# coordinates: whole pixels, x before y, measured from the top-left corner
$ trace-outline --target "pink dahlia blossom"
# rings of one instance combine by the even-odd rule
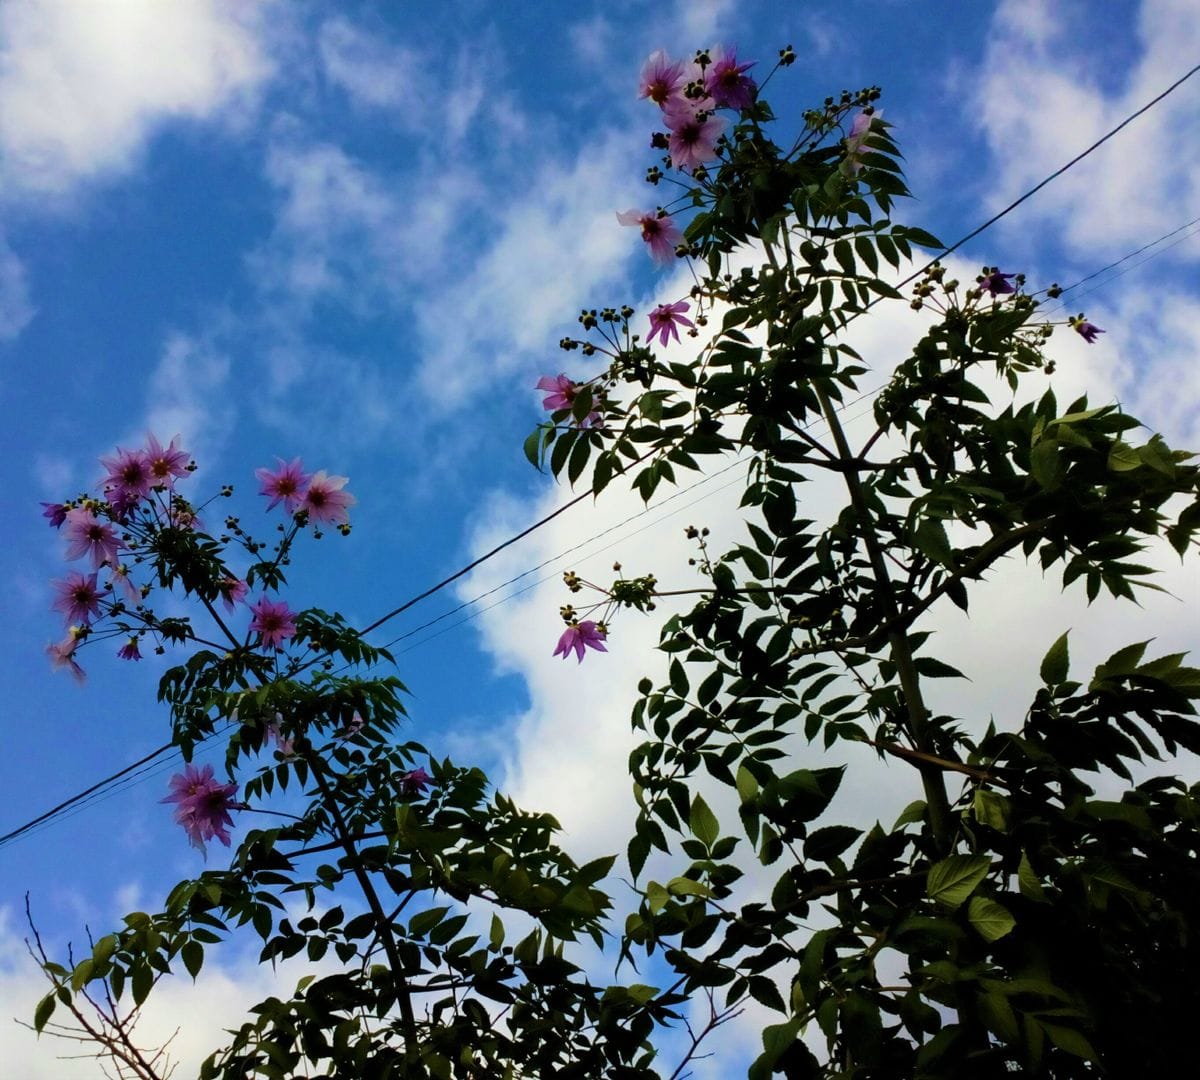
[[[159,802],[176,804],[175,821],[184,828],[192,845],[205,852],[205,841],[214,838],[230,847],[230,837],[226,827],[233,824],[228,810],[239,808],[233,799],[237,789],[237,783],[220,784],[215,780],[212,766],[206,763],[201,770],[188,763],[183,773],[174,775],[169,782],[171,793]]]
[[[98,568],[106,562],[111,566],[116,565],[119,546],[117,536],[110,525],[99,520],[88,507],[80,507],[67,512],[64,534],[68,542],[66,558],[71,561],[90,554],[93,568]]]
[[[94,573],[87,577],[77,572],[72,572],[62,579],[52,582],[55,590],[58,594],[52,605],[53,609],[62,613],[68,625],[77,623],[88,625],[93,617],[100,613],[101,594],[97,586],[97,574]]]
[[[129,569],[126,565],[114,565],[112,567],[112,582],[115,589],[119,588],[129,604],[136,606],[140,604],[143,598],[140,590],[132,581],[129,576]]]
[[[81,639],[83,632],[82,627],[73,626],[69,629],[67,637],[60,642],[49,645],[46,650],[56,671],[65,667],[77,682],[82,683],[85,679],[84,671],[74,658],[74,653]]]
[[[275,719],[267,723],[265,730],[267,737],[275,743],[276,750],[284,758],[292,758],[296,756],[294,744],[294,740],[283,735],[281,730],[282,714],[276,713]]]
[[[604,642],[607,633],[593,620],[570,624],[560,637],[553,655],[561,655],[565,660],[573,649],[577,656],[577,662],[582,662],[586,646],[599,651],[607,652]]]
[[[281,649],[285,641],[296,635],[295,614],[288,608],[287,603],[271,601],[265,594],[250,609],[254,615],[248,630],[260,634],[260,644],[267,648]]]
[[[289,463],[285,463],[282,458],[277,458],[278,467],[274,472],[264,467],[256,469],[255,476],[261,483],[260,494],[270,497],[267,509],[271,510],[282,501],[286,513],[294,513],[302,503],[312,476],[303,472],[301,459],[297,457]]]
[[[237,604],[242,602],[248,590],[247,582],[237,578],[227,577],[217,582],[217,588],[220,593],[223,604],[229,612],[234,612]]]
[[[663,265],[675,259],[675,249],[682,239],[682,233],[669,214],[631,209],[616,214],[619,224],[626,226],[640,226],[643,240],[647,245],[652,259],[659,265]]]
[[[673,164],[680,170],[690,171],[717,157],[716,142],[725,128],[725,120],[706,109],[697,109],[691,101],[671,101],[664,109],[664,118],[669,131],[668,150]]]
[[[186,477],[188,473],[189,455],[178,448],[179,435],[174,436],[166,448],[162,446],[154,435],[150,434],[147,439],[147,443],[144,453],[154,488],[172,488],[176,478]]]
[[[638,96],[652,101],[661,107],[665,106],[668,101],[681,97],[685,83],[685,61],[672,61],[664,50],[660,49],[650,55],[645,62],[639,77]]]
[[[321,522],[339,525],[348,525],[348,508],[356,503],[356,497],[341,490],[348,483],[348,478],[343,476],[328,475],[325,470],[320,470],[312,476],[301,507],[308,513],[310,522]]]
[[[549,411],[556,411],[570,408],[578,388],[577,384],[563,373],[556,377],[550,376],[543,376],[536,385],[536,389],[547,391],[547,395],[543,400],[543,407]]]
[[[100,458],[102,464],[109,472],[102,482],[105,491],[112,503],[128,508],[148,495],[154,483],[145,451],[117,448],[115,455]]]
[[[142,657],[139,648],[139,639],[135,634],[128,638],[126,642],[118,651],[118,657],[123,659],[139,661]]]
[[[68,511],[66,505],[59,503],[46,503],[41,503],[43,509],[42,516],[46,518],[52,527],[59,528],[65,522]]]
[[[649,315],[651,329],[647,340],[651,341],[658,335],[661,345],[667,346],[669,337],[678,342],[680,339],[677,326],[694,327],[694,323],[683,315],[689,308],[687,301],[679,301],[668,305],[659,305]]]
[[[1106,332],[1080,316],[1069,319],[1071,327],[1090,344],[1095,342],[1098,335]]]
[[[406,797],[413,797],[424,791],[432,781],[432,777],[421,766],[416,769],[402,774],[399,778],[401,794]]]
[[[1015,292],[1015,287],[1009,283],[1017,275],[1001,273],[997,268],[986,275],[980,283],[980,289],[987,292],[993,297],[1002,294],[1011,294]]]
[[[721,52],[706,70],[704,76],[704,86],[715,107],[729,107],[741,110],[751,106],[757,88],[756,83],[744,73],[754,66],[754,62],[738,65],[735,48]]]
[[[884,111],[880,109],[871,113],[861,112],[857,115],[852,123],[850,131],[844,142],[846,152],[845,167],[852,174],[857,174],[863,166],[862,157],[865,152],[864,143],[870,132],[873,120],[882,117]]]

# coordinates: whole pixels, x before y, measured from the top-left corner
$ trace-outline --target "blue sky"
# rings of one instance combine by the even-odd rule
[[[845,89],[880,84],[915,196],[899,215],[952,241],[1067,160],[1197,62],[1200,16],[1186,0],[1112,2],[1100,27],[1084,2],[983,5],[784,3],[356,4],[28,0],[0,5],[0,404],[9,517],[0,559],[8,586],[0,632],[2,834],[160,744],[168,728],[153,693],[165,662],[122,663],[98,647],[84,652],[85,687],[50,671],[43,649],[62,634],[47,582],[62,573],[61,543],[39,516],[38,501],[66,498],[100,479],[99,454],[178,433],[201,467],[189,483],[195,494],[232,482],[243,521],[259,518],[253,470],[280,455],[351,477],[354,531],[299,551],[288,599],[367,623],[563,500],[522,459],[519,443],[539,417],[538,376],[585,369],[556,346],[582,306],[671,301],[684,292],[680,270],[657,272],[613,211],[659,201],[642,181],[653,115],[633,91],[645,55],[729,42],[764,72],[787,42],[800,58],[769,90],[784,132],[803,109]],[[611,656],[568,667],[551,658],[561,600],[553,581],[403,654],[399,674],[412,688],[413,735],[438,752],[479,763],[530,806],[558,812],[585,857],[617,848],[628,801],[621,775],[634,682],[653,666],[651,625],[617,627]],[[1200,214],[1196,79],[961,253],[964,272],[985,262],[1068,284]],[[0,851],[0,1012],[29,1014],[35,990],[20,955],[22,895],[29,890],[42,928],[57,941],[104,925],[201,867],[163,806],[167,775],[156,775]],[[1091,349],[1059,332],[1061,398],[1088,386],[1097,400],[1118,399],[1180,444],[1198,445],[1199,247],[1193,235],[1072,304],[1109,332]],[[981,711],[1000,708],[1003,670],[1039,654],[1079,610],[1046,607],[1036,575],[1011,581],[953,643],[986,668],[975,687]],[[384,641],[619,522],[639,507],[620,495],[580,509],[385,629]],[[595,562],[654,560],[646,569],[680,571],[682,526],[698,516],[732,528],[735,517],[720,479],[611,535]],[[1136,614],[1164,641],[1196,642],[1195,609],[1179,603],[1085,620],[1098,649],[1136,637]],[[913,331],[902,312],[863,331],[879,366]],[[26,1076],[61,1076],[52,1045],[20,1042]],[[253,994],[254,972],[231,963],[221,995]],[[1198,598],[1195,568],[1172,569],[1171,588],[1190,605]],[[1062,622],[1044,641],[1026,632],[1043,618]]]

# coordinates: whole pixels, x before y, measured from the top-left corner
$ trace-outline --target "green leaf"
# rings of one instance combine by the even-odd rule
[[[1051,686],[1059,685],[1066,681],[1069,670],[1068,632],[1063,633],[1050,648],[1041,662],[1040,671],[1040,676],[1044,684]]]
[[[996,901],[984,896],[976,896],[971,898],[968,908],[968,919],[980,935],[988,942],[993,942],[1009,933],[1015,925],[1015,919],[1009,911]]]
[[[1085,1060],[1094,1061],[1098,1060],[1096,1052],[1084,1035],[1076,1029],[1043,1022],[1041,1024],[1050,1040],[1060,1049]]]
[[[422,937],[445,917],[449,911],[449,907],[436,907],[414,915],[409,924],[409,935],[417,938]]]
[[[976,819],[981,823],[1003,833],[1008,832],[1011,807],[1009,799],[1002,794],[985,788],[980,788],[975,791],[973,809]]]
[[[712,891],[708,885],[690,878],[680,876],[670,880],[666,886],[667,890],[671,895],[682,896],[693,896],[708,897],[712,895]]]
[[[1026,853],[1022,852],[1018,870],[1018,884],[1021,894],[1027,899],[1037,902],[1046,902],[1045,892],[1040,880],[1033,869]]]
[[[756,797],[760,789],[758,781],[745,765],[739,765],[736,775],[736,786],[738,794],[743,803],[749,802]]]
[[[692,803],[689,818],[689,826],[693,835],[707,848],[711,848],[719,837],[719,824],[717,818],[698,793]]]
[[[985,878],[990,868],[991,860],[987,855],[953,855],[930,867],[927,877],[927,896],[952,909],[958,908]]]
[[[934,562],[953,568],[953,552],[945,528],[941,520],[933,518],[925,518],[919,524],[913,535],[913,543],[919,552]]]
[[[1030,455],[1030,472],[1041,487],[1047,491],[1052,491],[1058,488],[1062,480],[1063,470],[1058,443],[1052,439],[1045,438],[1032,448]]]
[[[40,1033],[55,1010],[57,999],[56,991],[52,991],[40,1000],[35,1008],[34,1019],[35,1030]]]
[[[181,950],[181,955],[185,968],[190,976],[195,979],[200,971],[204,961],[204,951],[202,945],[193,939],[184,944]]]
[[[1109,452],[1107,464],[1109,471],[1118,472],[1134,471],[1142,466],[1142,460],[1136,449],[1124,443],[1115,442]]]
[[[807,859],[818,862],[827,863],[839,856],[855,842],[862,833],[862,830],[843,825],[830,825],[816,830],[808,836],[804,844],[804,852]]]

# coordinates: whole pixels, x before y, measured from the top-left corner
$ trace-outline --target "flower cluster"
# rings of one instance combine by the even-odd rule
[[[227,827],[233,824],[228,810],[242,808],[233,798],[237,790],[237,783],[221,784],[215,780],[212,765],[205,764],[201,770],[188,763],[183,773],[174,775],[169,782],[170,794],[159,802],[176,804],[175,821],[184,828],[192,845],[204,853],[206,841],[215,838],[228,847],[231,842]]]
[[[664,50],[655,51],[645,62],[639,78],[639,95],[659,105],[667,132],[653,137],[651,146],[666,147],[674,168],[692,172],[717,156],[717,141],[724,132],[726,121],[714,113],[721,108],[746,109],[753,103],[757,90],[754,80],[746,74],[754,63],[739,63],[735,49],[721,49],[712,54],[701,50],[692,61],[672,60]]]
[[[300,457],[289,462],[277,457],[277,469],[259,468],[255,474],[261,484],[260,493],[269,498],[268,511],[281,503],[288,514],[305,513],[307,522],[337,525],[344,535],[349,531],[348,508],[357,502],[354,496],[342,490],[349,481],[345,476],[328,475],[324,469],[310,475],[304,472]]]

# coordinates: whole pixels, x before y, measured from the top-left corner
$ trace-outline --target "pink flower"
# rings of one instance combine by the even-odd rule
[[[348,477],[327,475],[326,470],[320,470],[312,476],[301,507],[308,513],[310,522],[321,522],[343,525],[348,524],[347,509],[358,501],[354,496],[341,490],[348,481]]]
[[[399,779],[401,794],[406,797],[413,797],[421,793],[431,783],[432,778],[421,766],[416,769],[402,774]]]
[[[265,467],[256,469],[255,476],[262,484],[260,493],[271,498],[267,508],[271,510],[282,501],[286,512],[293,513],[303,501],[311,476],[303,472],[301,459],[297,457],[289,463],[285,463],[282,458],[277,458],[279,468],[273,472]]]
[[[60,503],[46,503],[41,503],[43,509],[42,516],[47,518],[52,527],[59,528],[66,521],[67,509],[65,505]]]
[[[175,478],[187,477],[188,471],[189,455],[178,448],[179,434],[173,437],[168,447],[163,448],[154,435],[150,434],[147,439],[147,445],[144,452],[147,465],[154,487],[173,488]]]
[[[100,521],[88,507],[80,507],[67,512],[65,536],[68,541],[67,560],[74,560],[90,554],[93,568],[98,568],[106,562],[116,566],[119,545],[116,535],[111,526]]]
[[[295,636],[296,632],[295,616],[285,602],[274,602],[264,595],[258,602],[250,606],[254,616],[249,626],[249,630],[260,634],[260,643],[263,647],[278,649],[282,648],[283,642]]]
[[[664,109],[664,118],[670,133],[668,147],[672,162],[678,169],[690,171],[717,157],[716,141],[724,130],[725,120],[704,109],[696,109],[691,101],[670,101]]]
[[[237,603],[242,602],[248,590],[247,582],[241,579],[227,577],[216,583],[225,607],[230,613],[235,610]]]
[[[118,448],[113,456],[100,458],[101,463],[108,471],[108,476],[101,482],[111,502],[126,509],[148,495],[153,484],[149,463],[145,451],[139,450],[134,451]]]
[[[1076,317],[1071,317],[1069,321],[1072,328],[1090,344],[1095,342],[1098,335],[1106,332],[1083,318],[1084,316],[1080,315]]]
[[[90,623],[92,617],[99,614],[101,595],[97,586],[97,574],[93,573],[88,578],[77,572],[73,572],[66,577],[52,583],[58,595],[51,607],[64,615],[68,624],[79,623],[86,625]]]
[[[667,346],[669,336],[676,341],[680,340],[677,325],[694,327],[694,323],[683,315],[689,308],[689,304],[683,300],[669,305],[659,305],[650,314],[650,332],[648,340],[652,341],[658,334],[661,345]]]
[[[282,714],[277,713],[275,719],[267,724],[265,730],[268,737],[275,743],[277,752],[284,758],[295,758],[294,740],[283,736],[280,725],[282,721]]]
[[[182,774],[177,774],[169,781],[171,793],[159,802],[176,804],[175,821],[184,827],[192,845],[205,852],[205,841],[215,838],[230,847],[230,837],[226,827],[233,824],[228,810],[239,808],[232,798],[237,790],[237,783],[220,784],[214,779],[212,765],[205,764],[201,770],[188,763]]]
[[[55,670],[66,667],[78,683],[82,683],[85,678],[85,672],[75,660],[73,655],[83,634],[82,628],[77,626],[71,626],[66,637],[63,641],[47,646],[47,653],[50,657]]]
[[[658,265],[663,265],[674,259],[676,246],[682,241],[682,233],[669,214],[632,209],[617,213],[618,222],[624,226],[641,226],[642,238],[648,246],[651,257]]]
[[[845,166],[851,174],[857,174],[861,169],[863,164],[861,159],[864,152],[864,143],[869,133],[874,119],[882,117],[882,110],[876,110],[872,113],[860,112],[855,118],[851,126],[850,132],[844,141],[846,152]]]
[[[754,80],[743,74],[755,63],[737,64],[736,49],[731,49],[727,52],[722,52],[707,69],[704,76],[704,86],[715,107],[729,107],[741,110],[751,106],[757,87]]]
[[[138,660],[142,659],[139,648],[139,641],[138,636],[134,635],[129,637],[127,641],[118,651],[118,657],[127,660]]]
[[[981,291],[986,291],[993,297],[1002,294],[1011,294],[1015,292],[1015,287],[1008,283],[1017,275],[1000,273],[998,269],[994,269],[984,277],[979,284]]]
[[[115,588],[120,588],[127,601],[135,607],[140,604],[143,598],[140,590],[132,581],[129,576],[129,568],[124,565],[112,565],[112,582]]]
[[[664,49],[659,49],[650,55],[645,62],[639,77],[638,96],[649,99],[662,107],[669,101],[681,95],[684,83],[685,61],[671,61]]]
[[[578,662],[582,662],[586,646],[602,652],[608,651],[603,643],[606,637],[606,631],[591,619],[580,623],[572,623],[561,635],[553,654],[567,658],[572,650],[576,652]]]
[[[556,411],[570,408],[577,391],[578,385],[563,373],[556,377],[548,376],[543,376],[536,385],[536,389],[544,390],[549,392],[543,400],[543,407],[549,411]]]

